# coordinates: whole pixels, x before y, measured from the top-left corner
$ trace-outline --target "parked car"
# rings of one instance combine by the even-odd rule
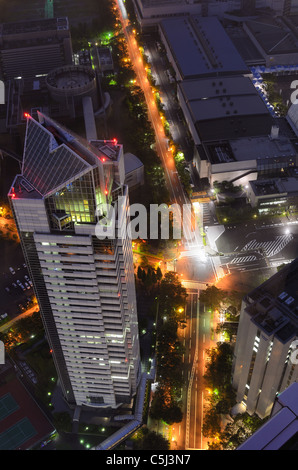
[[[11,267],[9,269],[12,274],[14,275],[15,274],[15,270]]]

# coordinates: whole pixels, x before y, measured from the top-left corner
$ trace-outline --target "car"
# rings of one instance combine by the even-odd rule
[[[7,318],[8,314],[6,313],[5,313],[1,315],[0,318],[3,319]]]
[[[26,282],[25,281],[25,285],[27,289],[30,289],[30,285]]]
[[[26,274],[24,277],[26,281],[29,281],[29,278]]]
[[[7,292],[11,292],[10,291],[9,287],[5,287],[5,289]]]
[[[21,286],[19,285],[21,285],[21,281],[19,280],[16,281],[17,285]]]
[[[14,275],[15,274],[15,270],[11,267],[9,267],[9,271]]]
[[[17,284],[13,283],[12,286],[15,288],[17,288]]]

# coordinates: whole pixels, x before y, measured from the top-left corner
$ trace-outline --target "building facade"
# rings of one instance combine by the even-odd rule
[[[130,403],[137,390],[140,372],[140,361],[137,314],[131,241],[126,236],[125,227],[129,207],[128,190],[124,183],[123,147],[116,142],[95,141],[91,144],[75,136],[47,117],[39,113],[37,121],[28,115],[22,170],[22,174],[16,176],[9,194],[12,208],[18,229],[25,258],[38,300],[48,342],[52,352],[64,397],[70,405],[117,408],[121,403]],[[115,238],[107,238],[96,236],[96,225],[104,215],[97,209],[103,204],[116,205],[119,196],[123,202],[117,211]]]
[[[33,77],[46,74],[57,67],[72,64],[72,45],[68,17],[43,19],[10,23],[5,23],[0,25],[0,69],[2,77],[5,81],[17,78],[24,78]]]
[[[245,405],[246,411],[250,414],[256,413],[259,417],[264,418],[270,415],[276,397],[298,379],[298,369],[296,357],[297,344],[298,312],[297,280],[298,270],[298,259],[289,264],[244,298],[242,305],[235,349],[235,355],[233,369],[233,386],[236,391],[237,401]]]

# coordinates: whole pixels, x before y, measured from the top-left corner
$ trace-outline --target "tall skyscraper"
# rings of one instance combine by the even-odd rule
[[[140,358],[134,276],[131,241],[126,237],[125,226],[129,201],[127,188],[124,183],[123,147],[115,141],[94,141],[90,144],[39,112],[37,121],[28,115],[21,175],[15,177],[9,195],[25,258],[39,303],[48,341],[52,352],[64,396],[70,405],[74,405],[117,408],[121,403],[129,403],[136,392],[140,375]],[[106,239],[97,237],[95,228],[101,216],[97,209],[103,203],[115,204],[120,196],[123,202],[115,212],[118,237]]]
[[[255,413],[262,418],[269,416],[274,402],[277,396],[298,379],[298,362],[297,358],[298,340],[298,297],[297,290],[298,268],[298,259],[286,266],[244,298],[241,311],[236,343],[233,376],[233,383],[237,396],[237,401],[244,404],[249,415]]]

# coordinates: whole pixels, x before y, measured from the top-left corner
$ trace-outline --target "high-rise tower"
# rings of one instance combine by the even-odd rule
[[[140,358],[133,263],[131,241],[126,238],[125,228],[129,203],[127,187],[123,184],[124,178],[123,147],[115,141],[95,141],[90,143],[76,136],[39,112],[38,121],[27,115],[27,125],[21,174],[16,176],[9,193],[12,208],[18,229],[25,258],[39,303],[48,341],[51,348],[64,396],[70,405],[116,407],[122,403],[129,403],[136,392],[140,373]],[[101,216],[97,209],[102,204],[115,205],[120,196],[123,203],[115,211],[118,236],[107,239],[97,237],[95,228]]]
[[[277,396],[298,379],[297,350],[298,340],[298,298],[297,293],[298,259],[289,264],[243,298],[234,356],[233,373],[233,386],[236,391],[237,402],[242,402],[249,414],[255,413],[262,419],[270,415],[272,407]]]

